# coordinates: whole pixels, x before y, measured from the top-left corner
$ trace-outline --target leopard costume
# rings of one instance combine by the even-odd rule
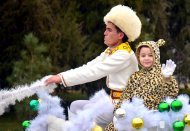
[[[150,67],[145,69],[142,65],[138,64],[142,67],[140,71],[136,72],[129,78],[127,86],[123,92],[121,97],[119,101],[115,107],[115,110],[119,108],[124,100],[128,100],[135,96],[140,98],[144,100],[144,103],[147,108],[151,109],[156,110],[158,105],[162,100],[168,96],[173,97],[173,98],[177,96],[179,90],[178,85],[176,81],[172,76],[169,78],[164,78],[161,73],[160,56],[159,46],[162,46],[165,42],[164,40],[160,39],[160,40],[156,42],[152,41],[140,42],[138,46],[137,47],[136,54],[139,64],[139,52],[142,46],[148,46],[151,50],[153,54],[154,60],[154,64]],[[116,130],[112,121],[105,129],[107,131],[116,131]]]

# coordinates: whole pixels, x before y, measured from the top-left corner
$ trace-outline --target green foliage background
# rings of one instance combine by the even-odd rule
[[[181,78],[188,80],[190,73],[188,66],[189,66],[190,31],[190,14],[190,2],[187,0],[120,0],[99,0],[95,1],[85,0],[81,1],[77,0],[68,1],[70,0],[34,0],[30,1],[24,0],[15,1],[9,0],[5,1],[1,1],[0,12],[0,53],[1,57],[0,70],[1,88],[7,87],[9,88],[16,84],[27,83],[49,74],[55,74],[59,72],[79,66],[97,56],[105,47],[103,40],[104,25],[103,20],[104,15],[115,5],[120,4],[124,4],[130,7],[136,11],[142,22],[142,32],[140,38],[135,42],[131,44],[134,48],[139,41],[150,40],[157,40],[161,38],[165,39],[167,42],[166,46],[161,49],[161,59],[164,63],[166,59],[171,58],[178,64],[176,74],[181,83]],[[20,79],[13,79],[18,77]]]
[[[107,47],[103,44],[103,34],[105,27],[103,21],[104,15],[114,6],[118,4],[123,4],[128,6],[135,10],[142,22],[142,32],[140,38],[131,44],[134,50],[139,41],[150,40],[156,41],[160,38],[166,39],[166,45],[161,48],[161,62],[164,63],[166,59],[172,58],[176,62],[177,66],[175,73],[178,82],[188,88],[188,84],[190,75],[190,21],[190,0],[98,0],[94,1],[86,0],[1,0],[0,3],[0,89],[8,88],[9,89],[18,85],[24,84],[28,84],[49,74],[56,74],[62,71],[77,67],[94,58]],[[84,98],[89,96],[101,88],[105,88],[104,79],[99,80],[99,81],[73,87],[74,89],[86,92]],[[18,103],[13,109],[14,115],[19,115],[20,107],[22,108],[25,115],[22,117],[15,117],[20,121],[23,119],[31,118],[32,113],[22,106],[27,104],[20,104]],[[54,93],[71,101],[70,97],[62,96],[63,92],[59,91]],[[30,98],[24,101],[26,103],[33,98]],[[187,90],[182,90],[182,92],[187,92]],[[71,95],[76,93],[70,93]]]

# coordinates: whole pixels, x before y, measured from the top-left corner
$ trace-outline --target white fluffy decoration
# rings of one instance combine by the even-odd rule
[[[27,131],[33,131],[31,130],[40,131],[44,131],[48,129],[50,131],[87,131],[93,128],[96,117],[103,113],[110,111],[113,107],[111,100],[110,102],[110,97],[106,94],[104,90],[101,90],[94,95],[90,100],[94,104],[92,104],[83,110],[78,111],[78,112],[74,119],[67,121],[64,118],[63,114],[63,110],[59,104],[59,98],[50,96],[46,93],[38,93],[39,98],[42,99],[42,103],[40,104],[39,115],[30,123],[32,123],[30,127]],[[154,128],[156,130],[162,126],[164,126],[164,129],[169,130],[172,128],[171,125],[176,119],[183,120],[183,116],[186,114],[190,114],[189,101],[189,97],[186,95],[181,95],[176,98],[183,103],[183,107],[181,111],[177,112],[170,111],[161,113],[156,110],[150,110],[145,107],[142,99],[136,98],[132,98],[132,102],[128,101],[124,101],[120,108],[125,110],[126,114],[124,118],[118,119],[114,116],[113,121],[115,128],[119,131],[147,131],[151,128]],[[133,128],[131,122],[136,117],[143,119],[144,124],[142,128],[137,130]],[[167,98],[166,97],[165,101],[170,104],[175,99]]]
[[[178,96],[177,99],[178,100],[180,100],[181,101],[183,105],[181,110],[177,112],[172,111],[170,107],[170,111],[169,112],[165,112],[163,115],[161,112],[162,119],[166,121],[166,123],[170,126],[168,127],[172,128],[173,121],[174,122],[177,120],[183,120],[183,119],[186,114],[190,114],[190,107],[189,100],[189,96],[184,94],[182,94]],[[172,99],[168,97],[165,101],[169,104],[171,105],[172,101],[176,100],[174,99]]]
[[[30,121],[31,123],[29,127],[29,128],[26,129],[26,131],[47,131],[48,127],[48,119],[49,115],[56,116],[54,117],[60,118],[64,120],[65,118],[64,114],[63,116],[63,111],[64,111],[60,104],[60,98],[59,98],[56,96],[51,96],[44,90],[40,90],[42,91],[37,92],[37,94],[39,98],[41,101],[39,105],[38,114],[38,116],[34,119],[31,121]]]
[[[155,129],[156,131],[156,128],[161,128],[161,126],[164,126],[164,129],[167,130],[172,130],[172,125],[176,120],[180,120],[183,121],[183,119],[186,114],[190,114],[190,107],[189,100],[189,96],[185,95],[180,95],[175,99],[171,99],[172,98],[167,97],[164,101],[171,105],[172,101],[176,100],[176,99],[179,100],[183,103],[183,106],[181,110],[177,112],[175,112],[170,109],[170,111],[168,112],[159,112],[156,110],[149,110],[144,106],[143,101],[143,100],[138,98],[134,98],[133,97],[132,102],[128,101],[124,101],[122,105],[121,106],[122,109],[125,109],[126,113],[126,115],[125,117],[121,119],[117,119],[115,116],[113,119],[114,125],[117,130],[120,131],[134,131],[134,130],[131,124],[133,118],[138,117],[143,119],[144,123],[144,124],[143,128],[142,128],[137,131],[146,131],[150,128],[156,127]],[[188,128],[189,129],[187,126],[186,129]]]
[[[125,110],[126,111],[126,115],[125,118],[121,119],[116,119],[114,116],[114,120],[113,120],[115,128],[119,131],[125,130],[128,131],[132,131],[134,130],[131,123],[132,123],[133,118],[137,118],[136,117],[143,119],[144,123],[144,126],[140,129],[137,130],[140,131],[147,131],[147,128],[154,127],[159,124],[160,117],[159,116],[154,110],[150,110],[145,107],[143,103],[143,100],[138,98],[134,98],[133,97],[132,102],[128,101],[124,101],[122,105],[121,104],[121,108]]]
[[[42,79],[37,81],[30,85],[19,86],[14,89],[8,90],[0,90],[0,115],[4,113],[5,109],[10,105],[14,105],[16,100],[20,101],[27,97],[33,96],[36,92],[41,101],[39,105],[38,116],[30,122],[32,123],[26,131],[45,131],[49,130],[49,127],[52,126],[52,131],[85,131],[90,130],[93,128],[95,120],[99,115],[112,111],[114,107],[109,97],[104,90],[97,92],[94,96],[90,98],[90,105],[85,106],[89,107],[78,111],[74,119],[67,121],[66,122],[65,117],[63,114],[64,109],[60,106],[60,99],[56,96],[52,96],[48,94],[53,91],[56,87],[55,83],[48,86],[45,86],[44,82],[47,78],[46,76]],[[169,112],[159,112],[156,110],[150,110],[144,106],[142,99],[136,98],[134,97],[131,102],[128,100],[123,102],[121,108],[125,110],[126,114],[124,118],[118,119],[114,116],[113,121],[115,128],[119,131],[134,131],[131,123],[133,119],[137,117],[142,119],[144,122],[144,126],[137,131],[148,131],[149,128],[156,127],[160,127],[160,123],[164,122],[165,129],[170,130],[174,121],[178,120],[182,120],[186,114],[190,114],[189,96],[185,95],[180,95],[176,98],[184,104],[181,110],[177,112],[171,111],[171,108]],[[164,101],[171,105],[172,101],[176,99],[174,99],[167,97]]]
[[[98,92],[89,100],[93,102],[93,106],[90,107],[80,111],[78,111],[78,114],[74,117],[76,118],[69,121],[65,121],[65,116],[62,115],[63,111],[63,110],[59,103],[59,98],[57,97],[53,97],[43,92],[38,93],[39,99],[43,100],[40,104],[38,112],[39,113],[37,117],[33,120],[32,119],[31,124],[27,131],[48,131],[46,130],[53,131],[86,131],[91,130],[94,125],[94,121],[98,115],[99,115],[110,110],[111,107],[113,109],[112,101],[111,103],[109,96],[104,92],[106,91],[102,90]]]
[[[38,91],[42,89],[44,89],[51,93],[56,87],[56,85],[55,84],[51,84],[47,86],[46,87],[44,81],[49,77],[51,76],[47,76],[45,77],[40,80],[38,80],[33,83],[29,85],[24,85],[15,87],[14,89],[6,90],[1,90],[0,93],[0,115],[2,115],[5,111],[6,107],[7,109],[9,105],[14,105],[16,101],[20,101],[35,94]]]

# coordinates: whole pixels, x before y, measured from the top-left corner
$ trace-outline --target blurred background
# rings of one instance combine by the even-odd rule
[[[166,60],[170,58],[176,62],[177,66],[176,70],[174,74],[179,84],[180,89],[180,93],[185,93],[190,95],[190,85],[189,81],[190,75],[190,0],[98,0],[94,1],[88,0],[1,0],[0,3],[0,90],[13,88],[19,85],[29,84],[47,75],[54,74],[73,68],[77,67],[93,59],[106,48],[103,42],[103,35],[105,28],[103,20],[104,15],[114,6],[118,4],[123,4],[128,6],[135,10],[142,22],[142,32],[140,38],[131,44],[134,51],[139,41],[152,40],[156,41],[161,38],[166,40],[166,45],[160,48],[161,50],[161,63],[165,63]],[[22,131],[22,122],[25,120],[32,120],[37,114],[29,108],[29,102],[33,99],[37,99],[35,95],[33,97],[24,99],[24,101],[17,103],[13,106],[10,106],[2,116],[0,116],[0,131]],[[103,79],[93,82],[65,89],[61,88],[60,85],[52,95],[57,95],[63,99],[63,104],[69,105],[73,100],[80,99],[88,99],[94,92],[106,87],[105,82],[105,77]]]

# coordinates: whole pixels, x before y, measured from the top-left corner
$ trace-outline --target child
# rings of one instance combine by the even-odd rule
[[[176,81],[172,76],[173,73],[176,67],[175,63],[171,60],[166,60],[166,66],[164,63],[161,68],[160,61],[160,55],[159,46],[162,46],[165,42],[164,40],[160,39],[160,40],[156,42],[152,41],[140,42],[136,50],[136,54],[140,67],[141,65],[141,70],[138,71],[133,74],[129,79],[126,87],[123,92],[119,102],[118,103],[115,108],[115,110],[119,108],[124,100],[128,100],[132,98],[132,97],[136,97],[140,98],[144,100],[144,105],[148,108],[154,110],[156,110],[158,105],[162,100],[168,96],[172,97],[176,97],[179,91],[177,82]],[[106,130],[109,131],[115,131],[113,123],[111,123],[107,126]]]

